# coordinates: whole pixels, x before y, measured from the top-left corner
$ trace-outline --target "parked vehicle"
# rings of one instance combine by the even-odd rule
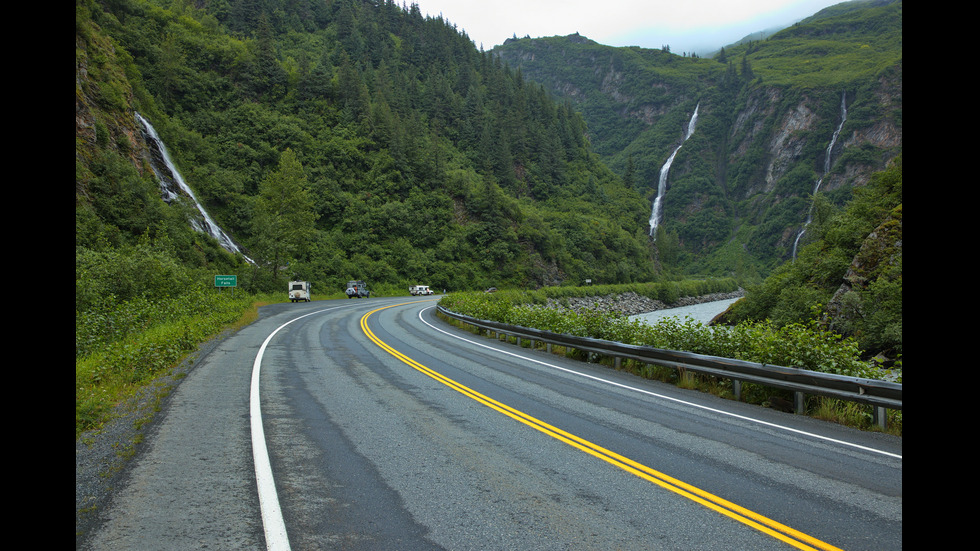
[[[435,293],[426,285],[417,285],[411,286],[409,288],[410,295],[415,296],[432,295]]]
[[[363,280],[353,280],[348,282],[346,293],[349,298],[368,298],[371,294]]]
[[[311,299],[310,291],[311,285],[309,281],[289,281],[288,288],[289,298],[291,302],[304,301],[309,302]]]

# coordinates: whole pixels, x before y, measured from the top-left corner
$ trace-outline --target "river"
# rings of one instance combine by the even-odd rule
[[[652,312],[630,316],[630,319],[639,319],[653,325],[662,318],[674,316],[683,321],[687,316],[706,325],[716,316],[724,311],[733,303],[740,299],[734,298],[687,306],[660,310]]]

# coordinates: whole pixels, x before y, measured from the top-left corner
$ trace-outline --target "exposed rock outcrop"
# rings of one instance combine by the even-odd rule
[[[845,275],[842,283],[826,306],[828,318],[833,320],[832,326],[847,325],[850,319],[866,315],[865,306],[860,299],[849,299],[849,295],[862,292],[880,278],[897,277],[890,272],[895,271],[901,278],[902,246],[902,209],[900,205],[891,212],[888,218],[881,224],[864,240],[858,253],[854,258]]]

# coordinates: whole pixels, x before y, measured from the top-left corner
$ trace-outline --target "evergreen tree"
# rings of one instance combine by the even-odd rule
[[[303,167],[292,149],[286,149],[281,156],[277,169],[261,182],[253,214],[253,234],[255,241],[254,249],[269,263],[271,272],[274,277],[282,266],[306,252],[309,243],[315,232],[316,213]]]
[[[633,189],[635,181],[635,164],[633,154],[629,154],[627,161],[627,165],[626,172],[623,179],[624,186],[628,189]]]
[[[256,73],[255,77],[259,80],[256,84],[259,93],[271,99],[278,100],[285,95],[287,78],[286,72],[278,60],[273,32],[268,16],[262,14],[259,19],[257,32]]]

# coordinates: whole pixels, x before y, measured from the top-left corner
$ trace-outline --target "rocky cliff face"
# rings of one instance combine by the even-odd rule
[[[144,163],[146,145],[139,130],[133,109],[133,91],[126,76],[122,72],[123,62],[117,58],[115,48],[105,34],[99,32],[95,24],[89,21],[92,29],[76,33],[76,168],[85,171],[99,151],[107,151],[124,156],[141,172],[149,168]],[[85,197],[89,194],[85,185],[87,178],[82,175],[76,179],[76,198]]]
[[[768,141],[767,150],[769,159],[765,169],[764,186],[761,192],[769,193],[773,191],[778,181],[798,162],[808,143],[807,137],[814,131],[817,115],[811,107],[812,100],[804,98],[801,102],[778,114],[781,118],[778,128]],[[778,105],[781,91],[770,88],[767,92],[769,103]],[[776,115],[773,109],[769,115]]]
[[[866,296],[872,287],[901,277],[902,267],[903,239],[902,209],[900,205],[863,241],[860,250],[851,263],[841,285],[826,306],[826,313],[834,328],[846,330],[852,320],[866,318],[874,315],[877,300],[867,300]]]

